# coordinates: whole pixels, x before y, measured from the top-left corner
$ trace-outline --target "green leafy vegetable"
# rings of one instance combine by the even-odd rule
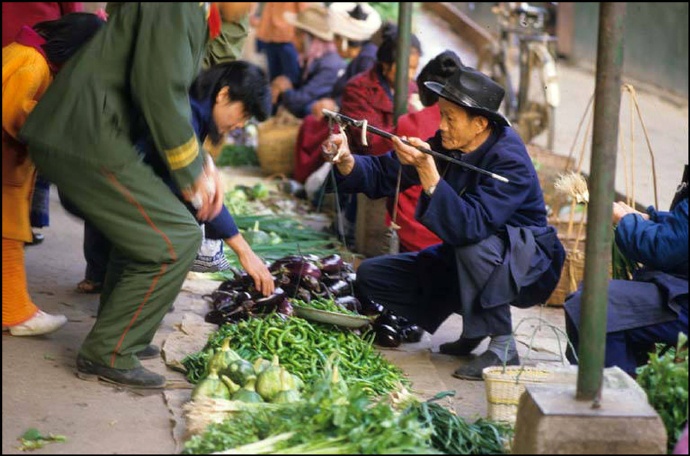
[[[688,419],[688,360],[687,335],[680,333],[677,346],[670,348],[665,354],[659,355],[664,348],[663,344],[657,344],[656,352],[651,354],[648,363],[637,370],[637,376],[636,380],[645,391],[649,402],[659,415],[664,423],[668,434],[668,449],[670,454],[681,434],[684,426]]]

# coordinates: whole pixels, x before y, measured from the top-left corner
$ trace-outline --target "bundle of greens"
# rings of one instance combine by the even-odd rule
[[[313,386],[311,394],[302,401],[285,405],[277,409],[268,410],[264,409],[242,411],[221,423],[210,425],[202,435],[192,437],[186,444],[183,454],[206,454],[221,451],[226,454],[437,454],[430,444],[431,429],[423,425],[416,414],[405,411],[400,412],[385,401],[373,401],[360,387],[349,388],[340,375],[337,364],[331,365],[332,357]]]
[[[677,346],[666,350],[662,344],[657,344],[656,352],[651,354],[648,363],[638,369],[636,381],[645,390],[650,404],[660,416],[665,426],[668,436],[667,440],[669,453],[671,453],[682,432],[684,427],[688,420],[688,359],[687,336],[680,332]],[[666,352],[661,355],[662,349]]]
[[[436,450],[446,454],[499,454],[507,452],[507,444],[512,437],[513,429],[507,424],[481,418],[471,424],[444,407],[434,401],[455,393],[451,392],[442,392],[425,402],[418,402],[411,405],[410,411],[418,416],[421,422],[428,428],[432,430],[431,443]]]

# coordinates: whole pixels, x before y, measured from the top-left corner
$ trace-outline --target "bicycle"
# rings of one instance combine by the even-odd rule
[[[505,95],[502,110],[526,143],[530,143],[536,137],[546,131],[546,149],[553,150],[555,131],[555,113],[560,101],[560,93],[556,63],[556,46],[557,38],[547,31],[555,15],[546,8],[533,6],[526,2],[500,2],[491,8],[497,18],[499,26],[499,40],[492,40],[480,54],[476,68],[482,71],[504,87]],[[516,59],[518,82],[517,89],[513,82],[515,78],[514,71]],[[539,83],[533,81],[535,73],[539,75]],[[512,54],[515,49],[518,53],[517,58]],[[516,40],[518,44],[517,50],[514,45]]]

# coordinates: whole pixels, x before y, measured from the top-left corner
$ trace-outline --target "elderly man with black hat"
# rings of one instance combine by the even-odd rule
[[[512,334],[511,306],[528,307],[544,302],[558,283],[566,253],[553,227],[548,225],[543,193],[536,173],[523,141],[498,110],[505,91],[482,72],[464,66],[443,85],[433,81],[425,82],[426,87],[438,94],[441,119],[438,132],[426,142],[418,138],[392,138],[394,150],[379,156],[352,155],[342,133],[330,136],[339,153],[330,158],[335,163],[337,191],[352,193],[361,192],[372,198],[392,196],[396,190],[398,170],[402,164],[401,190],[420,183],[424,191],[417,204],[415,217],[443,241],[421,251],[375,257],[364,260],[357,270],[356,292],[364,304],[374,302],[433,333],[454,312],[463,316],[463,331],[457,341],[440,345],[441,353],[467,357],[487,337],[491,338],[487,351],[457,369],[453,375],[461,379],[481,380],[483,368],[496,365],[518,365],[520,361]],[[506,178],[508,182],[420,151],[417,147],[427,148]]]

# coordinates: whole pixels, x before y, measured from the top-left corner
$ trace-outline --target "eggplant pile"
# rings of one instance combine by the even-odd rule
[[[235,271],[234,278],[223,282],[213,293],[203,297],[211,302],[213,308],[205,317],[205,321],[219,325],[236,322],[254,316],[275,312],[290,317],[294,312],[289,300],[293,298],[308,302],[315,298],[326,298],[333,299],[337,305],[356,313],[361,313],[362,307],[359,301],[353,294],[356,275],[352,266],[335,253],[321,258],[315,255],[291,255],[278,259],[269,266],[269,270],[273,275],[276,287],[273,295],[265,298],[254,286],[253,279],[245,272]]]
[[[352,312],[368,316],[377,316],[370,328],[375,334],[374,343],[383,347],[396,347],[403,343],[415,343],[420,341],[424,332],[420,327],[393,313],[377,303],[371,302],[364,305],[354,295],[354,284],[356,274],[351,264],[346,262],[337,254],[321,257],[310,255],[291,255],[278,259],[269,265],[269,270],[273,275],[276,287],[273,295],[265,298],[254,286],[253,279],[245,272],[235,271],[233,279],[224,281],[211,295],[203,296],[211,302],[213,308],[205,317],[205,321],[219,326],[274,312],[287,317],[293,315],[294,311],[290,299],[295,299],[308,303],[313,299],[333,299],[335,304]]]
[[[374,321],[371,328],[374,332],[374,343],[383,347],[397,347],[404,343],[415,343],[420,341],[424,332],[422,328],[401,316],[398,316],[388,310],[383,310],[380,314]]]

